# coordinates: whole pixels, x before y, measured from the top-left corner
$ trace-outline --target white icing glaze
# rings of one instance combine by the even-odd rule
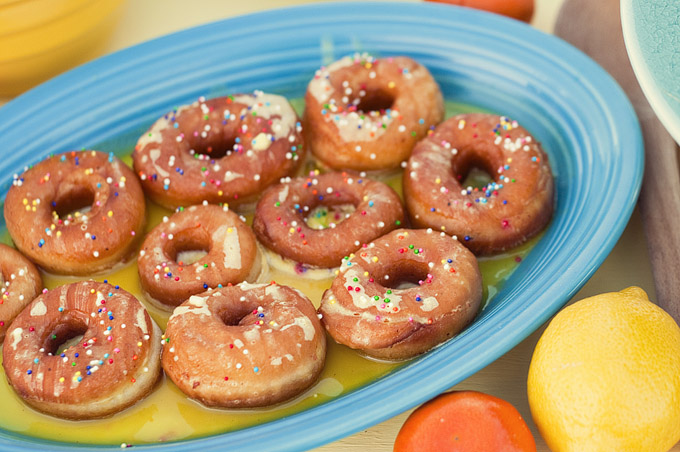
[[[336,122],[338,131],[341,137],[345,141],[374,141],[386,132],[386,126],[393,122],[394,118],[399,117],[399,111],[392,110],[388,113],[382,114],[378,111],[362,112],[351,112],[341,117],[343,118]],[[332,114],[327,118],[327,121],[333,121]]]
[[[151,128],[140,137],[137,144],[139,150],[141,150],[151,143],[162,143],[162,136],[161,132],[169,126],[169,122],[166,118],[161,118],[154,123]]]
[[[137,147],[141,152],[148,144],[155,143],[162,143],[163,138],[162,135],[162,131],[167,128],[171,127],[172,122],[170,118],[176,117],[183,111],[193,106],[197,106],[197,101],[192,104],[179,107],[176,111],[171,112],[156,121],[149,130],[140,137],[137,143]]]
[[[326,312],[330,314],[332,313],[351,318],[357,321],[361,321],[376,322],[376,316],[367,310],[363,310],[357,311],[346,308],[340,302],[329,299],[324,308]],[[410,315],[409,317],[414,323],[427,324],[429,319],[425,317],[414,315]]]
[[[96,306],[99,306],[103,304],[101,303],[106,301],[104,300],[106,299],[103,293],[99,291],[96,292],[97,297],[96,302]]]
[[[370,307],[374,307],[380,311],[388,311],[392,312],[394,308],[399,308],[402,298],[394,289],[391,294],[384,294],[378,301],[366,295],[364,286],[353,281],[354,278],[361,280],[360,275],[364,272],[354,265],[344,272],[345,281],[344,285],[351,297],[354,305],[360,309],[366,309]],[[370,256],[368,256],[364,258],[368,263]],[[356,289],[358,286],[360,290],[357,293]],[[385,302],[385,298],[389,299],[389,302]],[[348,289],[352,286],[352,290]]]
[[[46,314],[47,310],[46,306],[45,305],[42,301],[38,301],[37,303],[33,305],[30,312],[30,316],[42,316]]]
[[[244,111],[240,114],[250,114],[255,113],[260,117],[273,120],[271,126],[275,139],[288,136],[291,131],[295,128],[297,121],[297,115],[286,99],[281,96],[263,93],[262,91],[255,91],[253,95],[240,95],[234,96],[234,102],[241,103],[251,107],[249,111]],[[273,116],[280,116],[274,119]]]
[[[66,291],[65,287],[67,286],[62,286],[59,297],[59,307],[64,308],[66,305]]]
[[[136,326],[141,330],[143,334],[148,334],[148,329],[145,315],[145,311],[144,308],[140,308],[137,313],[136,318],[135,326]]]
[[[250,290],[259,288],[264,287],[270,285],[267,283],[253,283],[255,284],[249,283],[244,281],[244,282],[239,283],[239,287],[244,291],[248,291]]]
[[[280,329],[284,331],[293,326],[297,326],[303,329],[304,336],[305,341],[312,341],[316,333],[313,325],[311,321],[306,317],[295,317],[293,323],[287,325]]]
[[[436,298],[431,296],[424,299],[423,298],[420,308],[422,311],[429,312],[433,310],[439,306],[439,304]]]
[[[238,232],[236,228],[225,225],[218,228],[213,234],[212,237],[213,243],[217,244],[221,243],[224,256],[223,264],[225,268],[232,269],[240,269],[242,266],[241,252]]]
[[[15,352],[18,345],[22,339],[23,329],[21,328],[16,328],[10,333],[11,341],[10,346]]]
[[[265,289],[265,294],[268,296],[272,296],[275,300],[279,301],[284,299],[284,297],[280,295],[280,289],[278,285],[275,285],[271,284],[273,285],[268,285]]]
[[[354,59],[350,56],[346,56],[336,61],[326,67],[323,67],[316,72],[315,76],[309,84],[308,88],[311,94],[316,98],[319,103],[325,103],[330,97],[334,90],[331,85],[329,79],[330,74],[339,69],[353,65]]]
[[[272,142],[272,135],[261,132],[252,140],[252,149],[255,151],[260,151],[265,150],[269,148]]]
[[[243,176],[243,174],[228,170],[227,170],[224,175],[223,181],[228,182],[229,182],[236,179],[244,177]]]
[[[176,308],[175,309],[169,319],[169,321],[176,317],[189,313],[199,315],[203,314],[204,315],[210,316],[211,313],[207,305],[207,301],[208,297],[202,297],[194,295],[190,297],[188,303],[185,305],[181,305]]]
[[[290,186],[286,183],[280,191],[279,190],[278,198],[279,202],[284,203],[288,197],[289,191]]]
[[[59,397],[61,393],[62,393],[64,388],[64,384],[61,382],[55,382],[54,387],[54,391],[53,393],[55,397]]]
[[[159,159],[161,155],[161,153],[160,149],[153,149],[149,152],[149,156],[156,171],[159,175],[163,177],[168,177],[170,173],[166,171],[157,164],[158,157]]]
[[[243,337],[248,341],[252,343],[252,342],[256,342],[260,340],[260,333],[259,328],[255,327],[251,327],[253,328],[248,329],[243,332]]]

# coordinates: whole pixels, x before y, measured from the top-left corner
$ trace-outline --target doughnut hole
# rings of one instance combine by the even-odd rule
[[[424,283],[428,278],[428,268],[427,263],[405,260],[383,267],[381,274],[377,275],[372,275],[375,281],[379,282],[383,287],[398,290],[403,290],[418,287]]]
[[[381,112],[392,108],[396,97],[391,93],[382,88],[375,88],[373,89],[366,89],[364,95],[354,99],[354,102],[358,111],[363,112]],[[362,90],[357,91],[361,92]]]
[[[312,229],[318,230],[335,227],[351,215],[356,210],[356,206],[353,204],[337,204],[335,205],[320,205],[310,210],[306,217],[304,219],[306,224]]]
[[[217,113],[224,110],[217,108],[205,114],[195,114],[183,113],[179,122],[179,130],[183,137],[182,145],[187,153],[202,160],[218,160],[243,150],[243,143],[248,133],[248,129],[239,129],[239,121],[226,121]],[[240,125],[247,124],[247,121]]]
[[[452,174],[455,180],[463,187],[470,187],[480,189],[484,188],[491,182],[496,181],[494,175],[498,175],[498,168],[503,165],[499,158],[494,158],[488,159],[482,158],[468,150],[462,150],[459,157],[452,166]]]
[[[95,200],[95,191],[88,185],[69,183],[64,183],[59,186],[58,191],[53,202],[53,209],[60,218],[66,218],[89,212],[94,204]]]
[[[474,189],[481,189],[485,188],[488,184],[494,181],[494,180],[488,172],[480,168],[472,167],[468,172],[461,184],[464,187],[471,187]]]
[[[181,230],[173,234],[173,239],[167,242],[164,251],[169,258],[180,265],[191,265],[198,262],[210,252],[211,238],[207,231],[199,226],[193,228]]]
[[[351,193],[346,190],[333,191],[332,197],[326,196],[316,196],[309,192],[305,198],[300,200],[305,206],[297,210],[297,214],[305,223],[311,229],[318,230],[335,227],[355,212],[360,203],[359,199]]]
[[[208,140],[207,139],[196,143],[192,149],[194,154],[205,156],[210,159],[220,159],[230,154],[239,150],[239,146],[237,142],[237,137],[231,135],[225,136],[218,136],[216,140],[211,134],[212,139]]]
[[[61,320],[52,330],[45,340],[43,347],[47,355],[55,355],[68,348],[81,342],[88,329],[87,319],[81,318],[86,314],[80,313],[80,314],[70,311],[65,314]]]
[[[241,326],[254,325],[258,312],[252,309],[253,303],[248,298],[241,303],[239,305],[228,308],[225,306],[218,306],[214,313],[222,322],[227,327]],[[243,297],[248,297],[248,295],[244,293]]]

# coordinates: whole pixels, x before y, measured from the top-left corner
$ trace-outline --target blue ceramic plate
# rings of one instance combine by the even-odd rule
[[[626,47],[636,76],[647,99],[662,123],[678,143],[680,142],[680,4],[677,0],[621,0],[621,13],[622,25]]]
[[[555,216],[544,236],[470,328],[448,343],[381,379],[327,403],[280,420],[231,433],[170,444],[143,446],[139,449],[188,450],[291,451],[311,448],[350,434],[394,416],[438,394],[497,359],[545,322],[588,280],[609,253],[622,232],[634,207],[641,183],[643,155],[638,122],[629,103],[619,87],[600,67],[565,42],[507,18],[472,10],[432,4],[366,3],[358,4],[318,4],[239,17],[170,35],[94,61],[43,84],[0,109],[1,172],[5,181],[0,193],[7,190],[12,174],[50,154],[119,138],[132,147],[138,133],[171,108],[200,97],[260,89],[300,98],[315,70],[322,64],[357,51],[369,51],[381,56],[406,54],[429,67],[448,99],[509,115],[518,120],[542,142],[549,155],[556,179],[557,197]],[[73,450],[74,446],[35,440],[0,430],[0,450]]]

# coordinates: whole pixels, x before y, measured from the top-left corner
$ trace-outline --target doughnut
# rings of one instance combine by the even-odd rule
[[[32,261],[47,271],[58,274],[81,275],[90,275],[110,268],[133,253],[136,235],[142,232],[145,221],[145,201],[141,187],[133,171],[111,153],[88,150],[68,152],[49,157],[26,171],[21,176],[15,175],[5,201],[4,215],[9,233],[17,248]]]
[[[145,193],[154,201],[169,208],[199,204],[204,200],[214,204],[229,203],[233,208],[254,202],[263,189],[283,177],[294,174],[305,158],[300,122],[294,110],[284,97],[255,90],[254,94],[242,94],[206,100],[202,98],[192,104],[179,107],[157,120],[145,134],[140,137],[133,153],[134,168],[141,180]]]
[[[455,239],[445,234],[426,230],[414,230],[398,229],[368,244],[344,260],[338,275],[323,296],[319,310],[324,326],[336,342],[361,351],[370,357],[392,360],[406,359],[425,352],[461,331],[477,315],[482,297],[481,275],[475,256]]]
[[[2,288],[2,297],[0,301],[0,344],[3,340],[6,332],[12,321],[23,309],[29,303],[40,294],[43,287],[41,275],[35,266],[19,252],[5,244],[0,244],[0,284]]]
[[[311,386],[317,379],[324,365],[326,349],[325,335],[312,303],[300,292],[290,287],[274,284],[242,284],[210,290],[194,296],[175,309],[168,323],[163,342],[162,363],[165,372],[184,393],[208,406],[229,407],[255,407],[275,404],[293,397]]]
[[[108,284],[91,281],[84,281],[61,286],[40,295],[19,314],[10,326],[3,345],[3,366],[9,382],[20,398],[35,409],[57,417],[71,419],[88,419],[104,417],[120,411],[144,397],[152,390],[160,375],[161,332],[140,302],[126,291]]]
[[[433,133],[417,144],[403,174],[403,184],[405,201],[413,226],[424,228],[430,227],[456,236],[476,255],[496,254],[519,245],[542,230],[552,217],[554,192],[553,179],[547,156],[537,141],[518,123],[503,116],[475,113],[455,116],[440,124]],[[462,185],[471,169],[478,169],[488,173],[492,180],[481,188]]]
[[[173,308],[186,300],[191,296],[222,284],[237,283],[244,281],[255,282],[263,271],[263,262],[254,233],[238,215],[224,207],[207,204],[180,209],[153,229],[146,237],[139,252],[138,263],[139,278],[143,289],[150,298],[164,306]],[[181,261],[182,252],[203,251],[207,253],[192,263],[185,263]]]
[[[429,129],[440,122],[444,116],[444,104],[440,88],[427,69],[410,58],[401,56],[377,59],[366,54],[345,57],[317,71],[308,86],[305,98],[306,106],[303,118],[305,141],[318,161],[323,165],[335,169],[345,169],[373,171],[398,168],[401,163],[407,160],[416,142],[426,135]]]
[[[295,178],[271,187],[265,192],[258,203],[253,223],[253,229],[261,243],[283,257],[306,266],[327,268],[338,267],[344,257],[357,249],[362,243],[367,243],[396,228],[404,222],[404,211],[399,196],[386,184],[346,173],[332,173],[320,174],[313,172],[306,178]],[[321,229],[311,227],[304,218],[317,216],[328,218],[328,227]],[[331,210],[330,216],[326,210]]]

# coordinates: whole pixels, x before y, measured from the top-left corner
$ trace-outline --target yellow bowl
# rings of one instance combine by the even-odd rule
[[[121,6],[124,0],[0,0],[0,97],[12,97],[53,76],[69,68],[86,61],[97,55],[115,27],[122,12]]]

